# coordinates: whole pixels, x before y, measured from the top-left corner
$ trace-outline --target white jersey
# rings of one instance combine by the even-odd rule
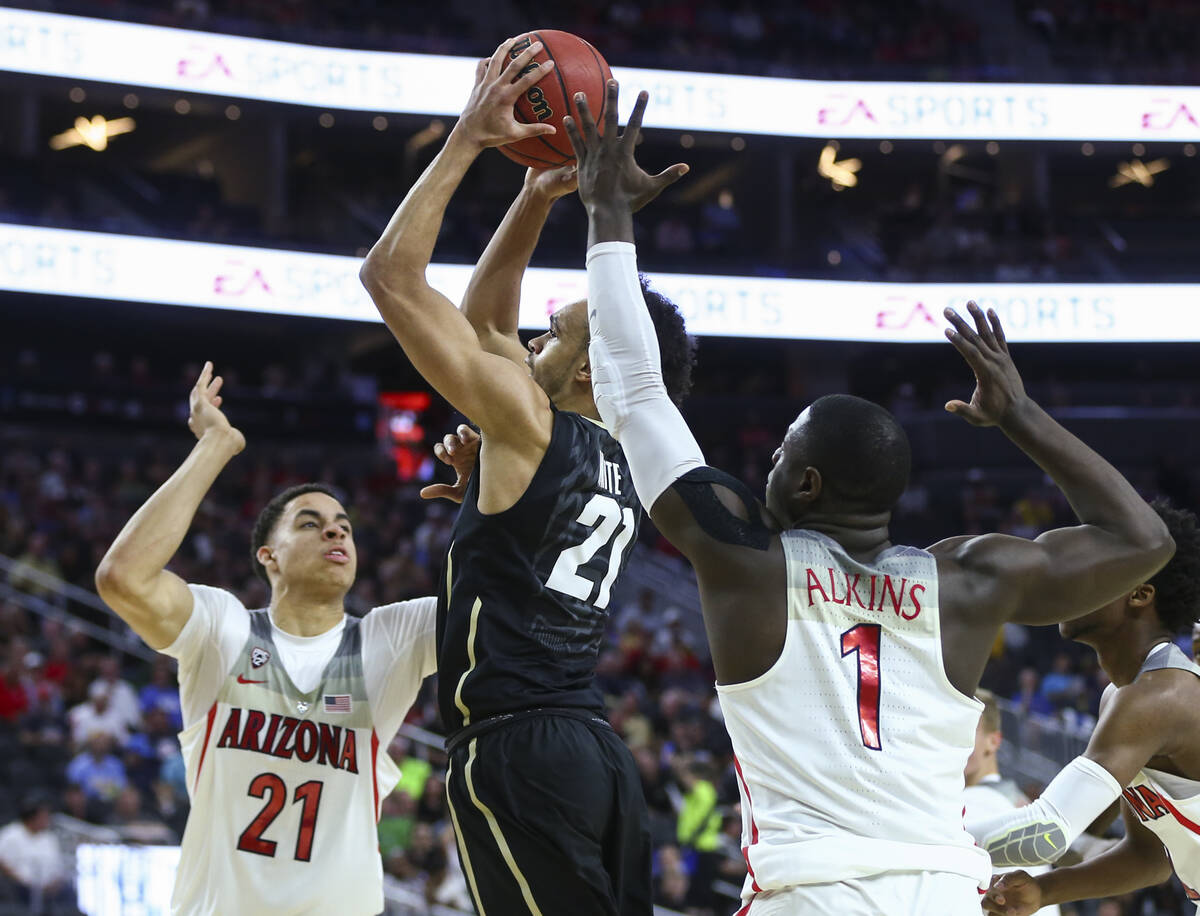
[[[1200,907],[1200,782],[1150,768],[1145,766],[1123,791],[1123,797],[1143,824],[1159,838],[1167,852],[1175,873],[1182,883],[1188,899]],[[1172,643],[1167,643],[1153,649],[1138,673],[1167,668],[1178,668],[1200,676],[1200,668]]]
[[[992,774],[981,778],[980,782],[966,788],[964,794],[964,817],[969,821],[1003,814],[1012,810],[1029,804],[1029,799],[1022,794],[1013,781],[1002,779],[999,774]],[[1056,904],[1036,910],[1038,916],[1061,916],[1061,910]],[[1031,875],[1040,875],[1051,871],[1052,865],[1031,866],[1024,869]],[[1012,869],[996,869],[993,874],[1000,875]]]
[[[832,539],[811,531],[788,531],[782,535],[788,571],[788,624],[782,655],[768,671],[749,682],[717,686],[726,726],[732,739],[742,804],[744,855],[749,869],[743,899],[760,892],[900,872],[944,872],[969,877],[986,888],[991,863],[963,827],[964,766],[972,749],[982,705],[953,688],[944,671],[940,638],[936,560],[928,551],[897,546],[880,553],[870,565],[855,561]]]
[[[385,752],[426,676],[435,671],[435,599],[425,598],[376,608],[360,620],[348,617],[331,630],[314,638],[295,637],[276,628],[267,611],[248,611],[230,592],[193,584],[194,611],[177,640],[163,651],[178,658],[184,728],[180,735],[191,802],[172,902],[173,914],[212,914],[373,914],[383,911],[382,870],[376,829],[380,799],[392,790],[400,773]]]

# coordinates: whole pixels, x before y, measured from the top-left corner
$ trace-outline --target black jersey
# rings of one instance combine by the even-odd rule
[[[550,443],[526,491],[513,507],[487,516],[478,510],[480,466],[470,480],[448,549],[439,587],[438,619],[439,701],[442,718],[449,734],[491,716],[540,707],[603,709],[602,697],[593,680],[614,583],[627,562],[640,523],[640,507],[624,455],[605,427],[580,415],[555,410]]]

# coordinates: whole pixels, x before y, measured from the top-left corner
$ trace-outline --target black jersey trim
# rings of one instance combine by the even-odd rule
[[[759,504],[745,484],[725,472],[709,467],[694,468],[675,481],[671,486],[684,502],[696,521],[707,535],[723,543],[765,551],[770,547],[771,531],[762,523]],[[735,494],[747,510],[749,521],[739,518],[722,503],[713,489],[714,485],[724,487]]]

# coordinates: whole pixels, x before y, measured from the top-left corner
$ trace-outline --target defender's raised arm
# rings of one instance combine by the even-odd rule
[[[199,441],[180,467],[128,521],[106,553],[97,570],[95,580],[100,597],[153,649],[162,649],[172,644],[188,621],[193,608],[193,596],[182,579],[164,568],[181,544],[204,497],[225,465],[246,446],[243,434],[231,425],[220,409],[222,377],[213,375],[213,364],[207,361],[189,397],[190,411],[188,425]]]

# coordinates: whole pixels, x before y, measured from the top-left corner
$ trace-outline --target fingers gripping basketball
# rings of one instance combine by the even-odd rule
[[[550,60],[556,65],[549,75],[525,91],[514,106],[516,119],[524,123],[544,123],[553,125],[557,131],[554,135],[534,137],[499,147],[500,151],[519,164],[540,169],[555,168],[574,161],[574,155],[562,124],[563,117],[578,114],[573,101],[575,93],[582,92],[601,110],[595,114],[602,130],[605,85],[611,77],[610,69],[602,56],[590,43],[572,34],[556,30],[537,30],[520,35],[508,51],[510,58],[514,58],[536,41],[541,41],[544,47],[526,67],[526,71]]]

